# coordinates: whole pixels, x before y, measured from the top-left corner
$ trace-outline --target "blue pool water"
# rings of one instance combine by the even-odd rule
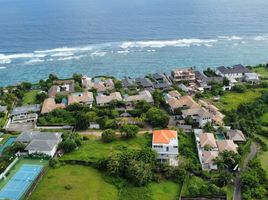
[[[63,78],[69,77],[75,72],[86,74],[90,76],[107,74],[116,76],[120,78],[124,76],[142,76],[148,73],[157,72],[169,72],[173,67],[195,66],[200,69],[210,66],[215,67],[220,65],[247,64],[263,63],[268,61],[268,0],[226,0],[222,1],[206,0],[139,0],[132,1],[118,0],[31,0],[24,1],[18,0],[0,0],[0,85],[14,84],[20,81],[37,81],[42,78],[46,78],[49,73],[54,73]]]
[[[10,137],[4,144],[0,145],[0,152],[1,154],[4,149],[5,148],[12,145],[14,142],[16,138],[14,137]]]
[[[42,170],[43,166],[39,165],[35,165],[26,164],[22,165],[18,172],[16,172],[16,173],[3,188],[0,192],[0,199],[6,199],[15,200],[19,200],[25,193],[30,186],[40,173]]]
[[[221,140],[225,140],[226,139],[223,133],[219,133],[217,134],[216,135],[216,139]]]

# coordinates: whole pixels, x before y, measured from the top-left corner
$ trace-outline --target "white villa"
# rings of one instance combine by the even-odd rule
[[[152,147],[158,154],[157,161],[160,163],[168,163],[169,165],[176,166],[178,165],[178,142],[177,131],[171,130],[154,130],[153,132],[153,136]]]

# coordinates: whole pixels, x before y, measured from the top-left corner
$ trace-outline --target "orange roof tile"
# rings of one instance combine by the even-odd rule
[[[169,144],[171,139],[177,138],[177,131],[171,130],[154,130],[153,133],[153,143],[156,144]]]

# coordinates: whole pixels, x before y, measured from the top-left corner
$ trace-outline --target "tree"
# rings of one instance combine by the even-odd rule
[[[62,103],[62,100],[68,96],[61,94],[56,94],[55,101],[57,103]]]
[[[4,112],[0,112],[0,118],[2,118],[6,115],[5,114]]]
[[[88,129],[90,121],[89,123],[89,119],[85,113],[79,113],[76,117],[75,128],[78,130],[84,130]]]
[[[53,74],[49,74],[49,78],[48,81],[52,82],[59,79],[58,78],[57,76]]]
[[[77,145],[74,139],[68,138],[64,141],[63,141],[59,144],[59,148],[64,150],[65,153],[67,153],[71,152],[77,148]]]
[[[109,143],[115,140],[116,138],[116,136],[115,131],[111,130],[112,129],[109,129],[105,130],[102,134],[102,141],[106,143]]]
[[[15,155],[15,153],[24,151],[24,150],[26,146],[25,144],[17,142],[16,142],[11,146],[7,146],[9,147],[4,148],[3,153],[3,155],[7,156],[11,156]]]
[[[211,133],[215,132],[215,130],[212,124],[213,123],[207,122],[203,128],[205,132],[207,132]]]
[[[139,127],[135,125],[125,124],[126,125],[122,125],[120,129],[121,135],[126,138],[132,138],[136,136],[139,130]]]
[[[74,73],[73,76],[74,81],[79,84],[80,88],[82,85],[82,75],[80,74]]]
[[[153,107],[154,108],[150,108],[147,112],[146,115],[147,119],[152,126],[154,127],[158,127],[163,128],[167,127],[169,121],[169,117],[165,112],[160,109]]]
[[[114,83],[115,89],[119,90],[123,88],[122,82],[119,80],[115,80]]]
[[[226,77],[224,77],[223,80],[223,85],[225,86],[229,86],[230,82],[228,78]]]
[[[36,95],[35,99],[37,104],[38,103],[42,103],[47,97],[48,99],[48,95],[44,92],[40,92]]]
[[[133,160],[132,159],[129,163],[127,170],[127,178],[137,186],[143,186],[148,184],[152,179],[153,175],[151,169],[152,171],[150,164],[147,164],[141,161]]]
[[[217,158],[215,160],[214,158],[214,163],[217,164],[219,169],[223,170],[227,169],[228,170],[233,170],[238,163],[239,165],[240,159],[240,155],[232,151],[228,151],[226,150],[222,152],[221,152]]]

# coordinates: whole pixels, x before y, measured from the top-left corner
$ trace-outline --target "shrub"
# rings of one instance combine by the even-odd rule
[[[123,125],[120,129],[121,135],[126,138],[132,138],[136,136],[139,130],[139,127],[135,125],[132,125],[127,124]]]
[[[106,130],[102,133],[102,137],[101,138],[103,142],[108,143],[109,143],[115,140],[116,138],[116,136],[115,131],[111,130],[112,129],[108,129]]]

